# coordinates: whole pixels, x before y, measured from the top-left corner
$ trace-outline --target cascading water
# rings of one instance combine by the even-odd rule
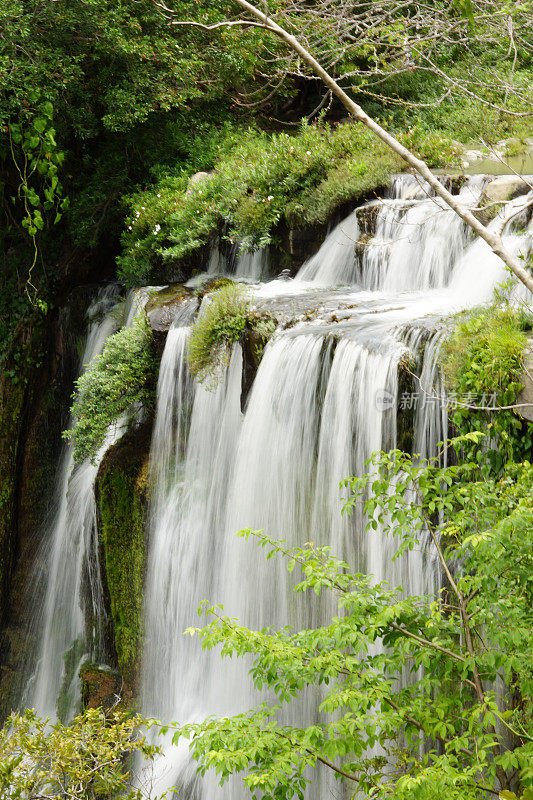
[[[207,271],[208,275],[231,275],[238,279],[252,282],[256,282],[267,279],[269,270],[269,260],[268,249],[259,249],[252,252],[240,252],[238,245],[233,245],[227,258],[222,254],[219,241],[215,240],[211,247]]]
[[[440,400],[437,363],[441,334],[416,321],[428,313],[438,315],[485,300],[506,272],[484,243],[470,242],[462,222],[409,176],[395,180],[389,198],[352,213],[328,237],[291,284],[275,281],[256,290],[257,303],[294,310],[318,304],[314,320],[279,333],[266,348],[242,416],[240,411],[241,353],[238,347],[215,393],[193,385],[184,364],[188,329],[182,319],[169,334],[161,367],[157,414],[151,457],[155,485],[150,524],[150,552],[146,591],[145,652],[142,679],[143,713],[181,722],[203,719],[207,714],[236,714],[261,700],[250,687],[245,664],[225,664],[183,634],[194,621],[198,604],[205,599],[223,603],[227,612],[251,626],[321,624],[322,614],[294,597],[284,564],[266,559],[253,542],[236,539],[235,532],[244,527],[258,528],[295,546],[308,540],[331,545],[334,552],[355,566],[418,595],[434,593],[440,580],[430,544],[393,563],[394,544],[379,530],[372,536],[365,535],[361,516],[341,517],[340,479],[363,472],[365,459],[374,451],[398,445],[397,410],[401,400],[397,372],[410,351],[421,378],[412,406],[412,449],[425,457],[435,455],[437,443],[447,436],[447,413]],[[214,775],[198,778],[187,750],[169,745],[156,767],[154,786],[159,790],[177,784],[187,800],[234,799],[247,796],[238,781],[218,787]],[[329,776],[318,772],[306,797],[321,800],[332,792]],[[316,719],[319,696],[309,693],[294,710],[306,720]],[[474,206],[482,188],[482,178],[470,179],[461,190],[461,201]],[[363,214],[375,216],[375,232],[357,247]],[[529,233],[507,236],[513,251],[530,246]],[[487,275],[481,282],[477,277],[488,262]],[[330,291],[331,285],[347,285],[346,290]]]
[[[66,445],[57,473],[57,509],[48,530],[44,532],[43,543],[37,561],[42,570],[41,580],[45,581],[44,597],[39,591],[41,581],[37,581],[33,601],[35,612],[31,621],[38,643],[28,668],[31,673],[21,704],[33,708],[43,717],[71,719],[80,705],[79,667],[87,657],[103,657],[104,652],[101,629],[105,616],[97,542],[97,519],[94,485],[99,465],[106,451],[123,433],[125,421],[120,421],[109,432],[93,463],[88,461],[74,466],[72,442]],[[124,309],[115,286],[103,290],[88,310],[88,332],[81,364],[82,372],[102,350],[108,337],[117,330],[121,312],[125,318],[125,325],[131,326],[140,303],[130,295]]]

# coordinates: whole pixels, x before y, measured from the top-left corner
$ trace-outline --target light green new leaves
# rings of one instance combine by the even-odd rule
[[[240,772],[253,797],[268,800],[302,797],[311,767],[321,764],[346,783],[351,793],[392,800],[433,800],[444,795],[451,800],[482,800],[494,785],[508,792],[520,785],[520,793],[533,788],[533,723],[527,698],[533,694],[532,606],[533,590],[533,467],[528,463],[508,466],[505,478],[487,480],[476,462],[445,468],[395,452],[372,457],[368,476],[344,482],[353,491],[345,510],[365,506],[370,534],[376,523],[396,538],[400,554],[412,546],[431,548],[450,577],[439,597],[405,597],[401,589],[375,583],[371,576],[352,573],[349,565],[334,558],[327,547],[292,548],[257,531],[241,531],[243,538],[255,538],[269,557],[287,557],[289,571],[300,576],[294,591],[309,594],[308,604],[329,603],[338,607],[327,624],[315,629],[250,630],[224,615],[222,607],[203,605],[198,613],[207,614],[207,626],[195,631],[204,649],[220,648],[222,657],[251,657],[251,678],[257,689],[273,693],[277,700],[241,716],[176,727],[175,741],[187,737],[201,773],[213,767],[223,781]],[[312,726],[282,725],[279,710],[304,692],[320,692],[320,716]],[[473,431],[468,440],[480,439]],[[461,445],[457,439],[446,446]]]

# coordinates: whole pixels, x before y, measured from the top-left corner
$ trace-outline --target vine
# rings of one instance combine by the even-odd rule
[[[65,154],[58,148],[53,120],[54,107],[49,100],[42,100],[39,92],[34,92],[29,95],[35,109],[26,114],[26,121],[10,122],[7,126],[11,156],[20,182],[12,201],[15,206],[17,199],[22,202],[23,210],[22,226],[29,236],[33,250],[33,256],[25,283],[25,292],[31,304],[46,313],[47,305],[38,295],[38,287],[34,284],[33,273],[39,255],[38,236],[50,224],[54,225],[58,223],[69,206],[69,199],[64,194],[64,190],[59,178],[59,170],[64,161]]]

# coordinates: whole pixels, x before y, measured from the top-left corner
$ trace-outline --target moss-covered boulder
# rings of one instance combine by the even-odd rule
[[[146,549],[145,538],[147,507],[148,465],[151,425],[147,422],[129,433],[108,452],[99,470],[96,486],[96,493],[100,519],[99,534],[102,553],[102,561],[111,625],[110,636],[116,652],[117,666],[129,691],[134,691],[139,664],[142,629],[143,592]]]

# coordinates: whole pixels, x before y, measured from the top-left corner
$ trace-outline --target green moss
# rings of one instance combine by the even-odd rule
[[[211,387],[216,385],[221,369],[228,364],[232,345],[240,339],[246,327],[249,299],[246,288],[238,284],[228,283],[210,293],[191,329],[188,345],[187,361],[192,375],[202,382],[206,382]]]
[[[145,427],[129,435],[109,452],[98,476],[97,494],[101,523],[100,535],[104,553],[104,559],[115,646],[119,668],[126,683],[130,687],[134,685],[139,661],[142,627],[143,585],[145,562],[145,541],[147,466],[147,457],[149,437]]]

